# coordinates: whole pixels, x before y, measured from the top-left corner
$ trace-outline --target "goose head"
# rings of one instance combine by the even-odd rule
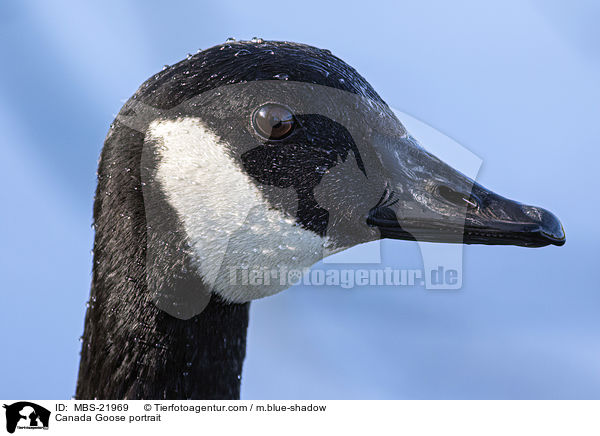
[[[296,43],[262,41],[230,42],[200,52],[152,77],[125,105],[116,121],[144,135],[141,163],[141,176],[148,231],[148,265],[156,270],[153,287],[163,310],[184,319],[199,313],[214,293],[229,302],[244,302],[279,292],[291,285],[279,276],[280,272],[307,268],[326,256],[359,244],[383,238],[452,243],[503,245],[507,244],[531,247],[565,244],[565,234],[559,221],[550,211],[510,200],[488,190],[423,149],[366,80],[351,67],[327,51]],[[239,278],[242,272],[260,272],[261,280],[250,283]],[[199,280],[179,280],[176,287],[170,276],[195,277]]]

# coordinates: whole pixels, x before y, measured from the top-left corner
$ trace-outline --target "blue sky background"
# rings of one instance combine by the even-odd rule
[[[484,160],[478,181],[500,194],[552,210],[562,221],[569,239],[565,247],[536,248],[469,246],[464,249],[464,287],[459,291],[358,288],[351,290],[297,287],[253,304],[242,390],[242,398],[600,398],[600,309],[598,171],[600,127],[600,5],[591,1],[414,2],[228,1],[221,2],[3,1],[0,5],[0,204],[0,347],[0,398],[63,399],[74,393],[85,305],[90,290],[92,233],[90,226],[97,160],[108,126],[123,103],[146,78],[189,53],[223,42],[227,37],[293,40],[327,48],[359,70],[390,105],[428,123],[473,151]],[[421,265],[416,243],[392,241],[383,244],[384,254],[403,264]]]

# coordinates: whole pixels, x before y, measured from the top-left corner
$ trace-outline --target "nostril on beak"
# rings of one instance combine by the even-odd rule
[[[479,203],[476,198],[472,195],[457,191],[451,188],[444,185],[438,185],[437,190],[438,195],[446,201],[455,205],[462,207],[467,206],[468,208],[475,209],[479,207]]]

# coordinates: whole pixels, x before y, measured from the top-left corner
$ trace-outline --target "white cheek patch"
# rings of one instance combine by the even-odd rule
[[[283,268],[298,269],[309,267],[324,257],[328,244],[326,239],[297,225],[294,220],[271,208],[252,181],[227,153],[225,144],[196,118],[185,118],[177,120],[156,120],[150,124],[148,132],[150,138],[159,142],[158,151],[160,155],[156,176],[165,192],[167,200],[177,213],[183,224],[194,258],[194,262],[204,281],[214,291],[230,302],[244,302],[271,295],[287,288],[291,285],[272,275],[272,280],[263,280],[270,271],[279,271]],[[262,279],[247,281],[248,274],[252,271],[262,271],[259,275]]]

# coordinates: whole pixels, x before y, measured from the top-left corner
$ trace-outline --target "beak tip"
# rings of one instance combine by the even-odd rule
[[[564,229],[559,219],[553,214],[547,210],[541,209],[542,215],[540,233],[550,244],[557,246],[563,246],[566,241],[566,237]]]

